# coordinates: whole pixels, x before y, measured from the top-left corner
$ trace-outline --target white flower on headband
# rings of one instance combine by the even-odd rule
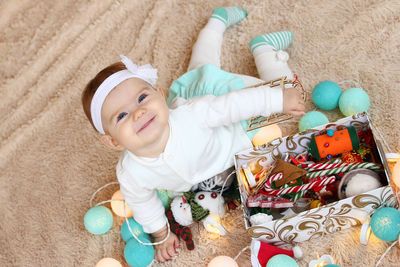
[[[139,67],[130,60],[130,59],[123,55],[120,55],[121,59],[121,61],[132,74],[136,75],[149,83],[154,86],[157,80],[157,69],[155,69],[149,64],[144,65]]]

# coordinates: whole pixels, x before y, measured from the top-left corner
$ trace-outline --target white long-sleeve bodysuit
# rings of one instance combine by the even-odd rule
[[[164,152],[156,158],[148,158],[138,157],[128,151],[124,151],[117,165],[116,170],[121,192],[132,210],[135,220],[142,225],[145,232],[152,233],[157,231],[164,227],[167,220],[164,213],[164,208],[156,193],[156,189],[164,189],[179,192],[189,191],[192,186],[212,177],[233,166],[234,155],[238,152],[252,146],[250,141],[239,121],[260,115],[266,116],[276,112],[282,112],[283,106],[282,93],[281,89],[272,89],[267,86],[255,88],[236,90],[220,96],[206,95],[186,100],[178,96],[173,101],[170,111],[169,121],[170,127],[170,136]],[[219,75],[222,35],[205,28],[200,33],[192,51],[192,55],[188,70],[193,71],[199,70]],[[251,85],[276,78],[263,71],[262,65],[275,60],[274,52],[254,56],[260,76],[263,80],[253,77],[241,75],[235,75],[241,80],[242,88]],[[210,80],[219,81],[207,77],[202,84],[206,92],[214,85]],[[197,90],[196,86],[201,83],[194,81],[191,85],[193,90]],[[289,71],[281,75],[291,76],[290,68],[285,68]],[[178,79],[183,78],[183,85],[187,82],[185,75]]]

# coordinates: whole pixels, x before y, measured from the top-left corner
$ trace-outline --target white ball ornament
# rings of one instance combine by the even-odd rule
[[[207,266],[208,267],[239,267],[235,260],[228,256],[217,256],[211,260]]]
[[[382,186],[382,185],[379,180],[375,179],[377,178],[366,174],[359,173],[361,174],[355,174],[350,180],[347,184],[347,186],[345,190],[345,193],[346,197],[350,197],[358,195],[378,188]]]

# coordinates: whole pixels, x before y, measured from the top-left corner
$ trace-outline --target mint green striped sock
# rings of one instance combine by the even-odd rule
[[[249,45],[252,52],[254,51],[254,49],[260,46],[265,45],[269,45],[276,49],[277,50],[284,50],[289,46],[293,39],[293,33],[290,31],[283,31],[279,32],[276,32],[263,35],[256,36],[256,37],[252,39]]]
[[[227,27],[229,27],[240,22],[241,21],[247,16],[247,12],[243,9],[239,7],[218,7],[213,10],[211,17],[219,20],[223,22],[226,26]]]

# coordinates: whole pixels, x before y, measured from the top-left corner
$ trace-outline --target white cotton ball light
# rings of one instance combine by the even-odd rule
[[[271,125],[265,126],[260,129],[254,136],[252,140],[253,146],[260,146],[270,142],[275,139],[283,137],[282,136],[282,131],[278,125],[277,124],[273,124]]]
[[[398,161],[393,168],[392,179],[393,183],[399,188],[400,188],[400,161]]]
[[[125,217],[124,210],[124,205],[125,203],[125,207],[126,215],[128,218],[133,216],[133,214],[130,208],[127,203],[123,201],[125,199],[119,189],[113,195],[111,199],[115,201],[112,201],[111,204],[111,208],[115,214],[121,217]]]
[[[118,261],[112,258],[103,258],[94,266],[97,267],[122,267],[122,264]]]
[[[239,267],[236,261],[230,257],[226,256],[217,256],[211,260],[207,266],[208,267]]]

